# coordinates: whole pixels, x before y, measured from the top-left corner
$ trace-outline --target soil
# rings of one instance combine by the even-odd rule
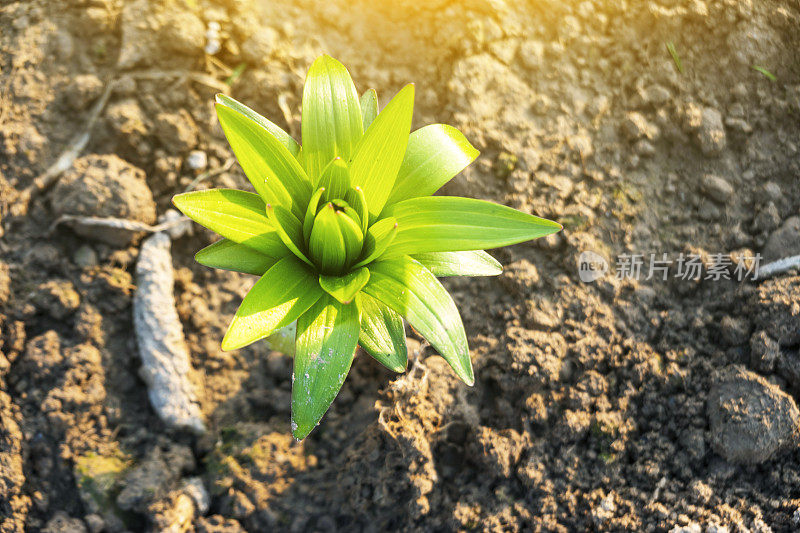
[[[671,267],[668,278],[617,279],[614,270],[620,254],[695,254],[708,266],[722,257],[762,254],[772,260],[800,253],[800,55],[800,6],[794,1],[605,2],[594,0],[428,2],[241,0],[5,0],[0,3],[0,510],[0,531],[586,531],[796,531],[800,526],[800,415],[800,277],[792,271],[767,280],[682,280]],[[302,444],[292,440],[289,428],[291,360],[262,343],[226,354],[218,346],[228,323],[254,278],[195,265],[192,254],[215,238],[202,228],[172,242],[176,304],[199,382],[198,396],[209,430],[202,436],[167,428],[150,407],[137,353],[131,307],[140,239],[104,241],[53,223],[61,214],[123,216],[150,224],[201,171],[195,160],[219,170],[232,155],[213,114],[213,94],[231,82],[230,93],[299,137],[299,106],[305,71],[318,53],[330,53],[348,66],[360,91],[375,86],[383,104],[408,81],[417,83],[414,128],[439,121],[459,127],[483,155],[442,192],[492,200],[562,222],[565,231],[546,239],[492,252],[507,267],[499,278],[447,279],[468,332],[477,383],[469,388],[409,329],[410,370],[397,376],[360,353],[339,396],[319,427]],[[77,161],[51,186],[29,198],[24,193],[84,129],[93,106],[114,79],[110,97]],[[577,257],[588,249],[610,261],[610,272],[591,284],[580,281]],[[248,187],[237,165],[200,185]],[[244,62],[246,69],[233,81],[230,71]]]

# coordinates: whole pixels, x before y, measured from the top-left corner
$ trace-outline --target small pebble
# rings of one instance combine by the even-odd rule
[[[204,49],[205,53],[209,55],[214,55],[218,53],[221,48],[221,43],[217,40],[209,40],[206,45]]]
[[[214,55],[219,52],[221,48],[220,37],[219,33],[221,28],[219,22],[213,21],[208,24],[205,36],[206,38],[206,44],[204,48],[205,53],[209,55]]]
[[[720,203],[726,203],[734,193],[734,188],[728,181],[721,177],[710,174],[703,175],[701,182],[701,188],[711,199]]]
[[[751,354],[750,363],[753,368],[760,372],[769,373],[773,371],[776,362],[780,356],[780,347],[777,341],[773,339],[764,331],[760,331],[752,335],[750,342]]]
[[[84,268],[98,265],[98,258],[96,253],[93,248],[84,244],[77,248],[73,256],[73,260],[77,266]]]
[[[783,195],[780,187],[776,182],[769,182],[765,183],[759,192],[762,197],[766,200],[776,202],[782,199]]]
[[[185,218],[184,222],[178,223],[166,229],[167,234],[169,235],[171,239],[177,239],[188,233],[191,234],[192,228],[191,222],[175,209],[168,209],[159,219],[159,223],[162,224]]]
[[[208,158],[206,152],[199,150],[192,150],[188,155],[186,159],[186,164],[189,169],[196,171],[204,170],[207,166],[208,162]]]
[[[642,95],[644,103],[651,105],[660,105],[665,103],[670,100],[671,94],[668,89],[661,85],[656,84],[647,88]]]
[[[210,496],[203,483],[203,480],[199,477],[193,477],[185,480],[183,489],[185,494],[191,497],[194,502],[199,515],[205,515],[210,506]]]
[[[627,114],[622,126],[624,134],[630,139],[635,141],[644,138],[653,141],[659,137],[660,132],[657,126],[649,122],[641,113],[635,112],[631,112]]]
[[[754,220],[754,229],[758,231],[772,231],[780,225],[781,219],[779,211],[773,202],[770,202],[758,212]]]
[[[697,134],[700,147],[703,154],[708,157],[717,157],[727,146],[726,136],[721,113],[717,110],[713,108],[705,108],[701,110],[699,129]]]

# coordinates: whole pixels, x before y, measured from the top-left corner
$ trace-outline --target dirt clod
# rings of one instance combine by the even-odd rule
[[[174,446],[164,451],[156,447],[138,464],[131,469],[125,476],[122,482],[123,488],[116,498],[116,502],[120,509],[144,512],[150,504],[165,496],[176,484],[182,471],[191,469],[194,465],[194,459],[191,450],[184,446]]]
[[[748,320],[738,317],[725,316],[720,323],[721,336],[724,342],[729,346],[738,346],[746,343],[750,337],[750,324]]]
[[[80,297],[71,283],[64,280],[51,280],[40,285],[32,295],[30,299],[32,303],[55,319],[62,320],[77,310],[80,304]]]
[[[114,155],[89,155],[76,160],[72,168],[60,179],[51,196],[54,211],[58,215],[73,215],[124,218],[152,225],[156,220],[155,206],[151,192],[147,186],[144,172]],[[96,230],[78,229],[82,235],[115,245],[129,241],[133,235],[129,232],[107,232]]]
[[[82,74],[75,77],[66,90],[65,96],[69,105],[76,110],[82,110],[88,107],[95,99],[101,95],[103,88],[103,83],[98,76],[91,74]]]
[[[707,407],[711,430],[711,437],[714,448],[729,461],[745,463],[760,463],[768,460],[776,454],[793,448],[800,444],[800,413],[793,399],[784,392],[757,375],[738,367],[730,367],[720,372],[710,393]]]
[[[790,346],[800,344],[800,277],[793,276],[766,280],[760,285],[757,292],[753,297],[753,304],[756,311],[756,319],[760,326],[765,331],[782,346]]]
[[[193,119],[187,111],[182,109],[177,113],[161,113],[156,117],[155,124],[155,134],[169,152],[177,154],[181,154],[187,152],[196,146],[197,142],[197,129]]]
[[[279,35],[277,31],[270,27],[264,27],[255,31],[242,45],[242,54],[245,60],[254,65],[268,64],[279,44]]]
[[[796,255],[800,255],[800,217],[793,216],[786,219],[781,226],[771,234],[764,247],[763,256],[765,261],[772,261]]]

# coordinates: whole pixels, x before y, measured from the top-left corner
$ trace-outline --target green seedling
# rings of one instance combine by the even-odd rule
[[[674,43],[670,41],[666,43],[666,47],[672,58],[678,71],[681,73],[685,72],[680,58],[675,47]]]
[[[240,78],[246,69],[248,65],[245,63],[241,63],[235,67],[228,78],[225,79],[224,83],[230,87],[232,87]]]
[[[408,364],[403,318],[440,353],[461,380],[471,386],[474,380],[465,331],[456,306],[436,276],[483,276],[500,274],[501,265],[483,250],[509,245],[559,232],[560,224],[484,200],[432,195],[476,158],[479,152],[454,127],[434,123],[410,133],[415,85],[404,86],[379,114],[376,91],[370,89],[359,98],[347,68],[331,57],[321,56],[310,66],[303,91],[301,125],[302,146],[278,126],[227,95],[216,96],[217,116],[237,159],[256,192],[217,188],[176,195],[172,201],[183,213],[224,238],[198,252],[195,260],[206,266],[253,274],[260,277],[242,302],[222,342],[223,350],[234,350],[253,343],[296,321],[291,428],[296,439],[303,439],[318,423],[340,390],[349,371],[357,345],[387,368],[402,373]]]
[[[755,65],[751,67],[753,68],[752,69],[760,73],[773,82],[777,81],[777,77],[765,68],[761,66]]]

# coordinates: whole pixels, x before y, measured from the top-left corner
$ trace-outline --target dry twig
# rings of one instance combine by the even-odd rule
[[[771,277],[776,275],[785,273],[794,269],[800,269],[800,255],[796,255],[777,260],[769,263],[761,267],[758,272],[758,280]]]

